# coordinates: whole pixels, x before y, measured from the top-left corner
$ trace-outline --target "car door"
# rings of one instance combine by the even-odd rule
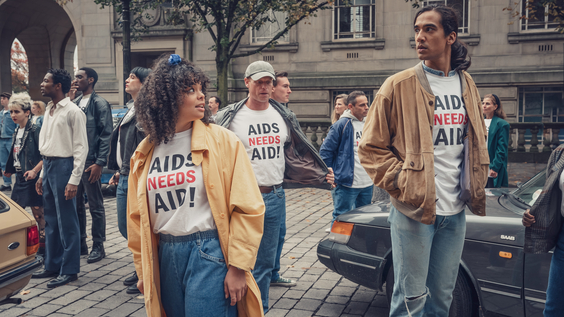
[[[524,279],[524,292],[526,317],[542,317],[546,299],[546,293],[551,257],[552,259],[553,250],[545,254],[525,254]]]
[[[523,286],[523,273],[524,255],[522,247],[524,236],[524,230],[519,217],[501,217],[493,215],[485,217],[478,217],[471,215],[467,217],[467,234],[462,259],[469,269],[480,289],[482,304],[482,308],[488,312],[515,317],[524,317],[523,300],[522,296]]]

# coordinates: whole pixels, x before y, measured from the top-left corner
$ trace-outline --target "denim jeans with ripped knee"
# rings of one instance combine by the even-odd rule
[[[444,317],[448,316],[462,253],[466,228],[466,223],[464,210],[453,216],[436,216],[435,224],[429,225],[423,224],[405,216],[393,206],[388,219],[391,231],[393,264],[395,281],[390,310],[390,317],[416,317],[425,316]]]

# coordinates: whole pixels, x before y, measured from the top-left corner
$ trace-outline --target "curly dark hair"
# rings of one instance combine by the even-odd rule
[[[52,74],[53,80],[53,84],[55,85],[61,83],[62,93],[66,94],[70,91],[71,85],[71,77],[69,73],[64,69],[56,69],[52,68],[46,72]]]
[[[178,115],[178,107],[185,91],[196,84],[200,84],[205,95],[209,80],[206,74],[192,63],[183,59],[177,64],[171,66],[168,61],[170,54],[163,54],[155,63],[151,72],[145,80],[135,104],[137,121],[148,136],[150,141],[158,145],[164,142],[165,144],[173,138],[175,131]],[[202,120],[206,125],[210,123],[210,119],[208,111],[206,111]]]

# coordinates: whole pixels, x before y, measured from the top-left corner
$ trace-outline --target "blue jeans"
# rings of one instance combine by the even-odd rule
[[[373,185],[363,188],[353,188],[341,185],[337,185],[332,192],[334,205],[333,218],[331,224],[333,223],[338,216],[347,212],[355,208],[358,208],[370,204],[371,202],[373,190]]]
[[[390,308],[390,316],[411,316],[415,317],[426,316],[446,317],[448,316],[458,272],[464,242],[466,227],[466,220],[464,211],[452,216],[436,216],[435,225],[426,225],[411,219],[392,206],[388,220],[391,232],[394,279],[395,283]]]
[[[275,265],[273,271],[272,270],[271,282],[276,282],[280,277],[279,270],[280,272],[280,260],[283,246],[285,241],[286,229],[286,210],[284,207],[280,216],[280,229],[278,243],[277,251],[275,261]]]
[[[3,172],[5,171],[7,161],[11,152],[12,138],[0,138],[0,166]],[[11,177],[9,177],[3,176],[3,180],[5,185],[11,185],[12,183]]]
[[[43,166],[44,173],[43,180],[43,195],[45,227],[45,269],[54,272],[59,272],[59,274],[75,274],[80,272],[80,233],[78,217],[76,210],[76,198],[66,201],[64,193],[73,169],[73,157],[67,158],[43,159]]]
[[[128,216],[127,213],[127,203],[128,181],[128,175],[120,175],[119,181],[116,190],[117,219],[118,223],[118,228],[123,237],[127,240],[127,220]]]
[[[281,216],[286,214],[285,197],[285,193],[282,187],[280,187],[267,194],[261,194],[265,205],[264,227],[262,239],[258,250],[256,263],[253,272],[252,272],[261,293],[264,312],[266,313],[268,309],[269,297],[269,289],[272,275],[275,265],[278,252],[278,247],[280,235],[281,220]]]
[[[554,252],[551,262],[547,292],[547,299],[545,304],[544,317],[561,316],[564,310],[564,301],[562,300],[564,297],[564,223],[563,223]]]
[[[230,306],[231,299],[225,299],[224,280],[227,273],[227,268],[221,248],[217,230],[198,232],[184,236],[176,236],[161,234],[159,242],[159,254],[161,297],[161,301],[167,316],[237,317],[237,306]]]

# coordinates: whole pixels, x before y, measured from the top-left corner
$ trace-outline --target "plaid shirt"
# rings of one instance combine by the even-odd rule
[[[531,208],[530,212],[535,218],[535,222],[532,226],[525,229],[525,237],[524,252],[537,254],[549,252],[555,245],[561,229],[563,218],[561,212],[562,193],[558,185],[559,178],[564,169],[564,143],[552,152],[547,165],[546,174],[546,182],[540,195],[534,204]]]

